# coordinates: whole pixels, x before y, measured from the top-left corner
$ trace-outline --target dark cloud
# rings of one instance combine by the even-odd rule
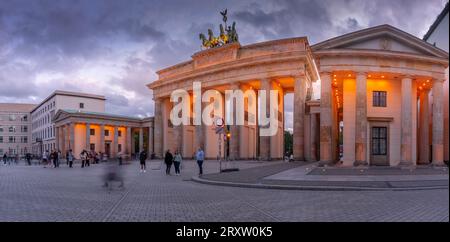
[[[157,78],[155,72],[159,69],[190,59],[192,54],[200,50],[199,33],[211,28],[217,33],[221,17],[218,11],[228,8],[230,22],[236,21],[241,44],[247,44],[266,40],[299,36],[308,36],[310,43],[316,43],[341,34],[380,24],[390,24],[420,37],[424,34],[444,5],[445,0],[382,0],[372,1],[350,0],[280,0],[276,1],[262,0],[236,1],[178,0],[157,1],[141,0],[1,0],[0,5],[0,102],[36,102],[44,98],[56,89],[90,92],[105,95],[108,99],[107,111],[120,114],[145,116],[154,113],[151,92],[144,86]],[[292,111],[291,98],[287,97],[286,111]]]

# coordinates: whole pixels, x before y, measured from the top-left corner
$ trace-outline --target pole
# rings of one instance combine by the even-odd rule
[[[218,146],[219,158],[219,170],[220,168],[219,172],[221,173],[222,172],[222,168],[221,163],[222,163],[221,150],[221,133],[219,133],[218,135],[218,139],[219,143],[218,141],[219,147]]]

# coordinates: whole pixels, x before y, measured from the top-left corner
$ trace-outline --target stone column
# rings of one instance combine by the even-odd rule
[[[131,131],[132,133],[131,128],[132,127],[127,127],[126,132],[126,151],[125,149],[126,154],[131,155],[131,142],[132,144],[131,140],[132,138]]]
[[[401,82],[401,93],[402,97],[401,114],[401,158],[400,165],[412,165],[412,105],[411,101],[412,97],[412,78],[409,76],[405,76]]]
[[[354,165],[367,165],[368,163],[366,159],[367,145],[367,83],[367,73],[360,72],[356,74],[356,110],[355,141],[355,160]]]
[[[319,167],[332,162],[332,156],[333,158],[332,149],[332,127],[333,123],[332,112],[332,107],[331,103],[333,100],[332,95],[331,76],[331,72],[322,72],[321,75],[321,89],[320,110],[321,114],[320,121],[320,158]]]
[[[141,126],[139,129],[139,151],[137,152],[142,152],[143,150],[143,129]]]
[[[85,147],[87,148],[84,148],[88,151],[90,151],[90,123],[86,123],[86,142]]]
[[[233,125],[230,125],[230,135],[231,133],[230,142],[230,160],[236,160],[240,158],[240,132],[241,128],[237,123],[237,108],[238,104],[234,98],[233,100],[230,104],[233,108],[233,113],[231,114],[233,117]],[[238,83],[234,83],[229,86],[230,90],[239,90],[240,88],[239,84]]]
[[[310,116],[310,138],[310,150],[311,154],[310,157],[312,161],[317,161],[316,150],[316,146],[317,142],[316,138],[317,134],[316,135],[317,123],[317,114],[313,113],[311,113]]]
[[[418,163],[421,164],[429,164],[430,151],[429,150],[429,113],[428,90],[424,90],[420,92],[419,101],[420,99],[419,128],[419,159]]]
[[[194,149],[195,153],[199,147],[201,147],[205,153],[205,137],[206,133],[205,126],[202,121],[199,125],[195,124],[195,145]],[[200,119],[202,120],[201,116],[202,116],[203,109],[206,105],[203,105],[202,99],[203,89],[201,95],[200,93],[200,98],[197,99],[200,101],[200,110],[195,110],[196,108],[196,104],[195,102],[197,98],[193,98],[194,100],[193,110],[192,111],[195,115],[195,117],[200,116]],[[155,136],[156,134],[156,125],[155,127]]]
[[[154,126],[154,151],[157,158],[162,158],[163,156],[163,128],[162,111],[162,107],[163,103],[161,99],[156,99],[155,101],[155,105]]]
[[[294,77],[294,95],[293,130],[293,151],[294,159],[303,161],[305,160],[304,139],[304,128],[305,106],[306,84],[307,78],[303,75]]]
[[[69,149],[71,149],[75,152],[74,148],[75,146],[74,147],[75,135],[75,125],[74,123],[70,123],[69,126]]]
[[[60,141],[60,136],[61,132],[60,131],[60,127],[55,127],[55,145],[57,150],[62,150],[60,146],[61,142]]]
[[[112,153],[112,157],[116,157],[118,152],[118,127],[116,126],[114,126],[113,131],[114,134],[113,141]]]
[[[153,127],[151,125],[147,128],[149,129],[148,136],[148,154],[149,158],[150,156],[154,151],[153,142],[154,141],[153,134]]]
[[[105,126],[106,125],[102,124],[100,126],[100,146],[99,148],[100,152],[105,152]]]
[[[441,166],[445,165],[444,160],[444,116],[443,104],[444,102],[443,98],[444,94],[443,89],[443,80],[434,79],[433,82],[432,93],[433,91],[433,108],[432,113],[433,111],[432,124],[432,164],[434,165]]]
[[[260,154],[260,160],[270,160],[271,148],[270,150],[271,144],[271,137],[267,136],[259,136],[260,142],[260,148],[259,146]],[[261,109],[264,108],[266,109],[266,115],[268,116],[270,113],[270,100],[271,80],[269,79],[262,79],[260,82],[260,89],[266,91],[266,107],[261,106]],[[259,125],[261,125],[260,122]]]
[[[64,158],[66,154],[67,149],[66,151],[66,145],[65,147],[66,141],[66,131],[64,130],[64,126],[60,126],[60,131],[59,129],[60,135],[57,137],[60,139],[59,143],[60,141],[61,151]]]

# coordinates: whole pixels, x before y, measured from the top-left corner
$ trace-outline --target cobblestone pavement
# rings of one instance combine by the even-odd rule
[[[147,173],[139,173],[137,163],[122,166],[125,178],[125,189],[115,188],[111,191],[101,187],[102,182],[101,177],[105,169],[105,165],[95,165],[81,169],[78,164],[73,170],[64,165],[57,169],[34,166],[0,166],[0,221],[445,221],[449,222],[449,189],[414,191],[300,191],[244,188],[206,185],[192,182],[189,178],[196,173],[195,162],[185,161],[182,176],[166,176],[160,162],[148,163]],[[218,167],[217,162],[205,162],[205,172],[217,172]],[[242,168],[266,165],[266,163],[248,162],[238,165]]]

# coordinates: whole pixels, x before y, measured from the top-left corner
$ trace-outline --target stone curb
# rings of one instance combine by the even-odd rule
[[[401,191],[424,190],[429,190],[448,189],[448,186],[442,186],[412,187],[399,187],[383,188],[365,187],[343,186],[311,186],[289,185],[260,184],[250,183],[246,183],[226,182],[203,179],[197,176],[193,176],[191,179],[192,181],[204,184],[212,185],[225,186],[236,187],[251,188],[268,189],[291,190],[319,191]]]

